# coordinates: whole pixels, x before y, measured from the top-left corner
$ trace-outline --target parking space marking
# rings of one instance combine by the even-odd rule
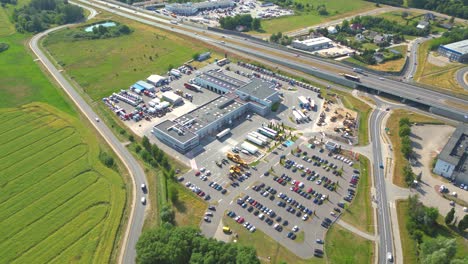
[[[197,170],[197,166],[196,161],[195,159],[191,159],[190,162],[191,168],[195,170]]]
[[[219,199],[218,202],[219,203],[224,199]]]
[[[247,190],[251,187],[249,186],[248,186],[244,189]]]
[[[228,204],[231,205],[233,204],[233,201],[232,201]]]

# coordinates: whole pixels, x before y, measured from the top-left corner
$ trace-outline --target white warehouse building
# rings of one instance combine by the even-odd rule
[[[195,3],[179,3],[169,4],[165,6],[165,9],[177,15],[188,16],[192,16],[201,11],[214,9],[221,8],[228,8],[234,6],[234,2],[230,0],[218,0],[216,1],[207,1]]]
[[[294,48],[303,50],[308,51],[313,51],[327,48],[332,47],[332,40],[328,38],[324,37],[320,37],[316,38],[308,39],[302,41],[298,40],[294,40],[292,43],[292,47]]]

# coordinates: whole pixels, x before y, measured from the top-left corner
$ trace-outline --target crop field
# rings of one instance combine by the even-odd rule
[[[4,108],[0,109],[0,182],[0,248],[2,263],[109,263],[111,259],[118,230],[121,223],[125,200],[125,191],[121,177],[115,172],[103,166],[98,159],[99,150],[96,138],[80,124],[80,121],[49,106],[37,103],[17,108]]]
[[[113,92],[127,88],[136,81],[146,78],[151,74],[165,74],[170,66],[178,66],[192,59],[193,54],[207,50],[201,43],[194,40],[188,41],[181,37],[149,26],[118,17],[112,17],[112,20],[128,25],[134,32],[128,35],[108,39],[82,40],[76,41],[68,33],[75,29],[66,29],[51,34],[44,40],[43,45],[57,62],[67,73],[72,79],[78,83],[93,100],[99,100],[103,97],[108,96]],[[81,52],[69,52],[72,50]]]
[[[358,0],[348,1],[350,0],[296,0],[296,2],[306,5],[308,4],[313,7],[311,11],[295,11],[296,15],[283,17],[267,20],[262,20],[262,28],[266,33],[270,34],[278,32],[286,32],[305,27],[313,26],[313,25],[340,18],[350,16],[370,10],[375,8],[374,3]],[[327,10],[330,13],[326,16],[322,16],[317,13],[316,7],[320,5],[325,5]]]

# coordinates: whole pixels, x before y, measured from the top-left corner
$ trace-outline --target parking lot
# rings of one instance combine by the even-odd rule
[[[266,162],[260,162],[256,170],[245,168],[244,173],[245,180],[237,181],[239,186],[221,185],[219,179],[210,175],[206,175],[207,169],[201,169],[205,172],[192,171],[183,176],[184,184],[195,185],[204,193],[203,197],[209,196],[209,202],[217,207],[212,216],[207,216],[207,220],[202,223],[202,231],[208,235],[213,235],[224,214],[228,214],[238,222],[253,232],[258,229],[264,232],[299,256],[303,257],[320,256],[321,254],[310,250],[311,247],[322,250],[322,244],[316,241],[323,242],[326,231],[341,213],[345,204],[351,201],[354,196],[354,191],[359,179],[359,172],[352,166],[353,162],[337,154],[330,155],[319,146],[311,149],[306,141],[299,140],[294,144],[288,147],[282,146],[276,150],[278,154],[268,154],[265,158]],[[296,241],[297,233],[304,231],[304,241]],[[300,153],[296,149],[300,145]]]

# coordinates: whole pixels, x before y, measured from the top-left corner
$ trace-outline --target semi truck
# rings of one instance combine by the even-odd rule
[[[199,86],[195,84],[185,83],[184,85],[186,89],[192,90],[194,91],[201,92],[202,88]]]
[[[230,131],[230,128],[228,128],[222,131],[216,135],[216,138],[219,139],[223,138],[225,136],[230,133],[231,129]]]

